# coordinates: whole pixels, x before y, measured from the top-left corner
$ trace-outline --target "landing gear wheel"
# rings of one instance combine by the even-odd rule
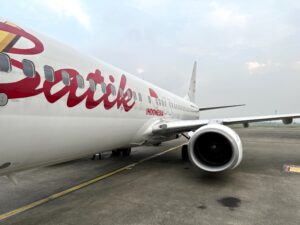
[[[101,153],[96,153],[98,154],[94,154],[92,157],[92,160],[97,160],[97,157],[99,161],[100,159],[101,161],[102,157]]]
[[[121,152],[118,148],[117,150],[112,150],[112,152],[111,156],[114,157],[120,156]]]
[[[182,162],[183,161],[188,161],[189,160],[188,151],[188,146],[187,145],[183,145],[181,151]]]
[[[126,148],[121,150],[123,156],[130,156],[131,152],[131,148]]]

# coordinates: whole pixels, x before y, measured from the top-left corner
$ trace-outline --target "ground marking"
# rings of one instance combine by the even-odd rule
[[[300,166],[298,165],[299,166],[295,165],[284,165],[284,170],[285,172],[294,173],[300,173]]]
[[[134,167],[144,162],[152,159],[157,157],[181,147],[187,143],[185,143],[180,145],[166,150],[155,154],[133,163],[108,173],[97,177],[72,187],[60,192],[51,195],[47,197],[29,204],[16,209],[0,215],[0,221],[4,220],[33,208],[39,206],[48,202],[66,195],[90,185],[119,173],[133,168]]]

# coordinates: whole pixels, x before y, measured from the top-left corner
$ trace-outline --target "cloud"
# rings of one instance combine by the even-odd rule
[[[222,6],[219,3],[213,2],[209,5],[212,9],[212,10],[209,15],[209,19],[214,23],[217,25],[228,26],[236,26],[243,27],[246,25],[247,21],[247,16],[242,14],[236,9],[231,8]]]
[[[251,62],[246,62],[246,66],[247,68],[250,73],[251,74],[252,74],[266,67],[268,65],[264,63],[255,62],[257,61],[253,61]]]
[[[276,71],[285,67],[285,63],[281,63],[272,61],[271,60],[267,60],[267,61],[263,63],[261,62],[254,61],[250,61],[245,63],[246,67],[251,75],[252,74],[259,72],[263,72],[268,73],[272,72],[273,73]],[[300,67],[300,64],[299,65]]]
[[[144,12],[145,13],[161,11],[167,9],[169,4],[173,3],[172,2],[171,0],[134,0],[132,3],[135,8],[139,10]]]
[[[300,59],[299,61],[295,61],[291,63],[291,68],[298,71],[300,70]]]
[[[144,73],[144,69],[142,68],[137,68],[136,70],[138,74],[140,74]]]
[[[83,3],[79,0],[43,0],[45,1],[42,1],[50,11],[51,10],[56,13],[61,17],[71,17],[75,19],[80,24],[88,30],[92,30],[90,29],[92,28],[89,14],[85,11]]]

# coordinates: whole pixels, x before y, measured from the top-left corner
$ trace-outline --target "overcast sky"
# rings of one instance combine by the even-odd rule
[[[229,109],[216,112],[205,113],[204,116],[239,116],[265,114],[274,114],[276,109],[279,113],[300,112],[300,87],[300,1],[280,1],[268,0],[236,1],[156,0],[121,0],[117,1],[67,0],[45,0],[9,1],[0,0],[1,5],[0,14],[4,18],[52,37],[70,45],[77,49],[114,65],[177,94],[182,96],[186,94],[194,60],[198,61],[197,103],[201,106],[246,103],[247,107],[236,110]]]

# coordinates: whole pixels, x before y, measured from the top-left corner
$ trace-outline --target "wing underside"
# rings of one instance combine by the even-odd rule
[[[219,109],[230,108],[234,107],[238,107],[245,106],[245,104],[240,104],[236,105],[225,105],[221,106],[207,107],[203,107],[199,108],[199,111],[205,111]]]

